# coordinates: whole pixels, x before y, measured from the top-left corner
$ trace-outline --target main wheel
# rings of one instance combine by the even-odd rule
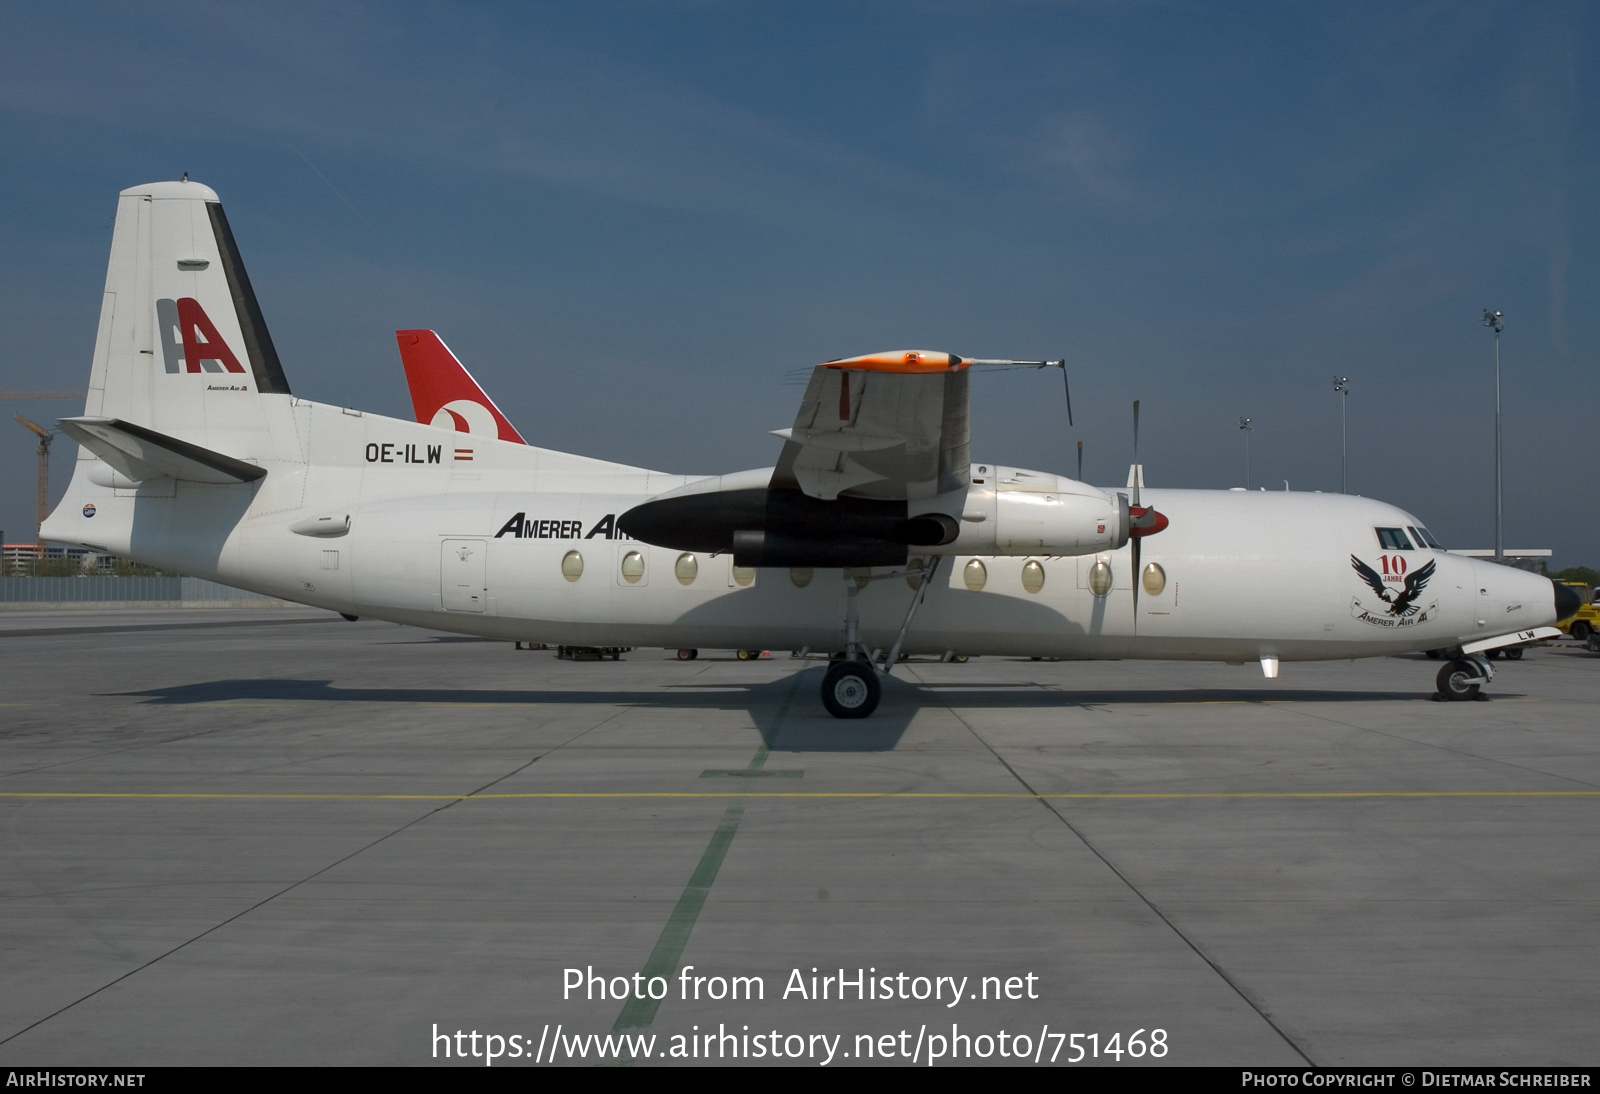
[[[758,651],[743,649],[736,650],[737,659],[741,661],[747,661],[753,659],[758,656]]]
[[[698,650],[693,648],[681,648],[677,650],[677,659],[687,661],[696,659],[698,655]]]
[[[842,661],[831,666],[824,677],[821,694],[824,706],[835,718],[865,718],[874,711],[881,698],[881,686],[875,669],[869,664],[859,661]]]
[[[1478,695],[1480,678],[1472,665],[1464,660],[1453,660],[1440,669],[1436,682],[1439,694],[1450,700],[1459,701],[1474,700]]]
[[[1506,648],[1503,655],[1506,660],[1521,660],[1524,655],[1524,647],[1519,646]]]

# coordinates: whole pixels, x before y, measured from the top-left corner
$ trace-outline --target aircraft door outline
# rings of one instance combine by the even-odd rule
[[[441,604],[444,610],[483,613],[487,612],[487,541],[482,539],[445,539],[441,544],[440,584]]]

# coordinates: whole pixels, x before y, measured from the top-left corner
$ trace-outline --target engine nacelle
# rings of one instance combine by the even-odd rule
[[[1115,550],[1129,541],[1130,519],[1127,497],[1053,474],[979,465],[973,469],[968,488],[913,502],[847,497],[825,500],[791,489],[769,489],[770,468],[697,481],[655,497],[621,514],[617,525],[630,537],[659,546],[688,551],[732,552],[736,565],[763,567],[861,567],[905,565],[910,554],[1077,555]]]
[[[1131,530],[1127,495],[1102,490],[1063,476],[1004,467],[984,468],[988,474],[975,474],[962,515],[961,533],[951,544],[937,548],[938,553],[994,555],[1081,555],[1115,550],[1126,544]]]

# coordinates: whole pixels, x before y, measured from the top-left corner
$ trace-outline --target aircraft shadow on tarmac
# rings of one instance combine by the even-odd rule
[[[335,687],[330,680],[280,679],[231,679],[177,685],[118,694],[145,698],[149,703],[181,705],[241,700],[306,702],[433,703],[503,705],[606,705],[668,710],[747,710],[769,750],[791,752],[893,751],[913,717],[925,706],[1053,710],[1101,706],[1159,707],[1222,703],[1328,703],[1425,701],[1431,696],[1417,691],[1363,691],[1283,689],[1064,690],[1028,682],[972,681],[918,684],[893,677],[884,681],[883,701],[871,719],[839,720],[826,714],[816,696],[823,670],[819,665],[775,681],[668,685],[646,690],[598,690]]]

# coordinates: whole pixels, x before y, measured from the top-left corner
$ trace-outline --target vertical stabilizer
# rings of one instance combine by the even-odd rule
[[[126,421],[237,458],[264,461],[295,451],[294,444],[275,445],[262,397],[287,396],[290,390],[218,197],[208,186],[186,180],[149,184],[125,190],[120,194],[85,415]]]
[[[492,400],[438,336],[432,330],[399,330],[396,335],[417,422],[522,444],[526,442]]]

